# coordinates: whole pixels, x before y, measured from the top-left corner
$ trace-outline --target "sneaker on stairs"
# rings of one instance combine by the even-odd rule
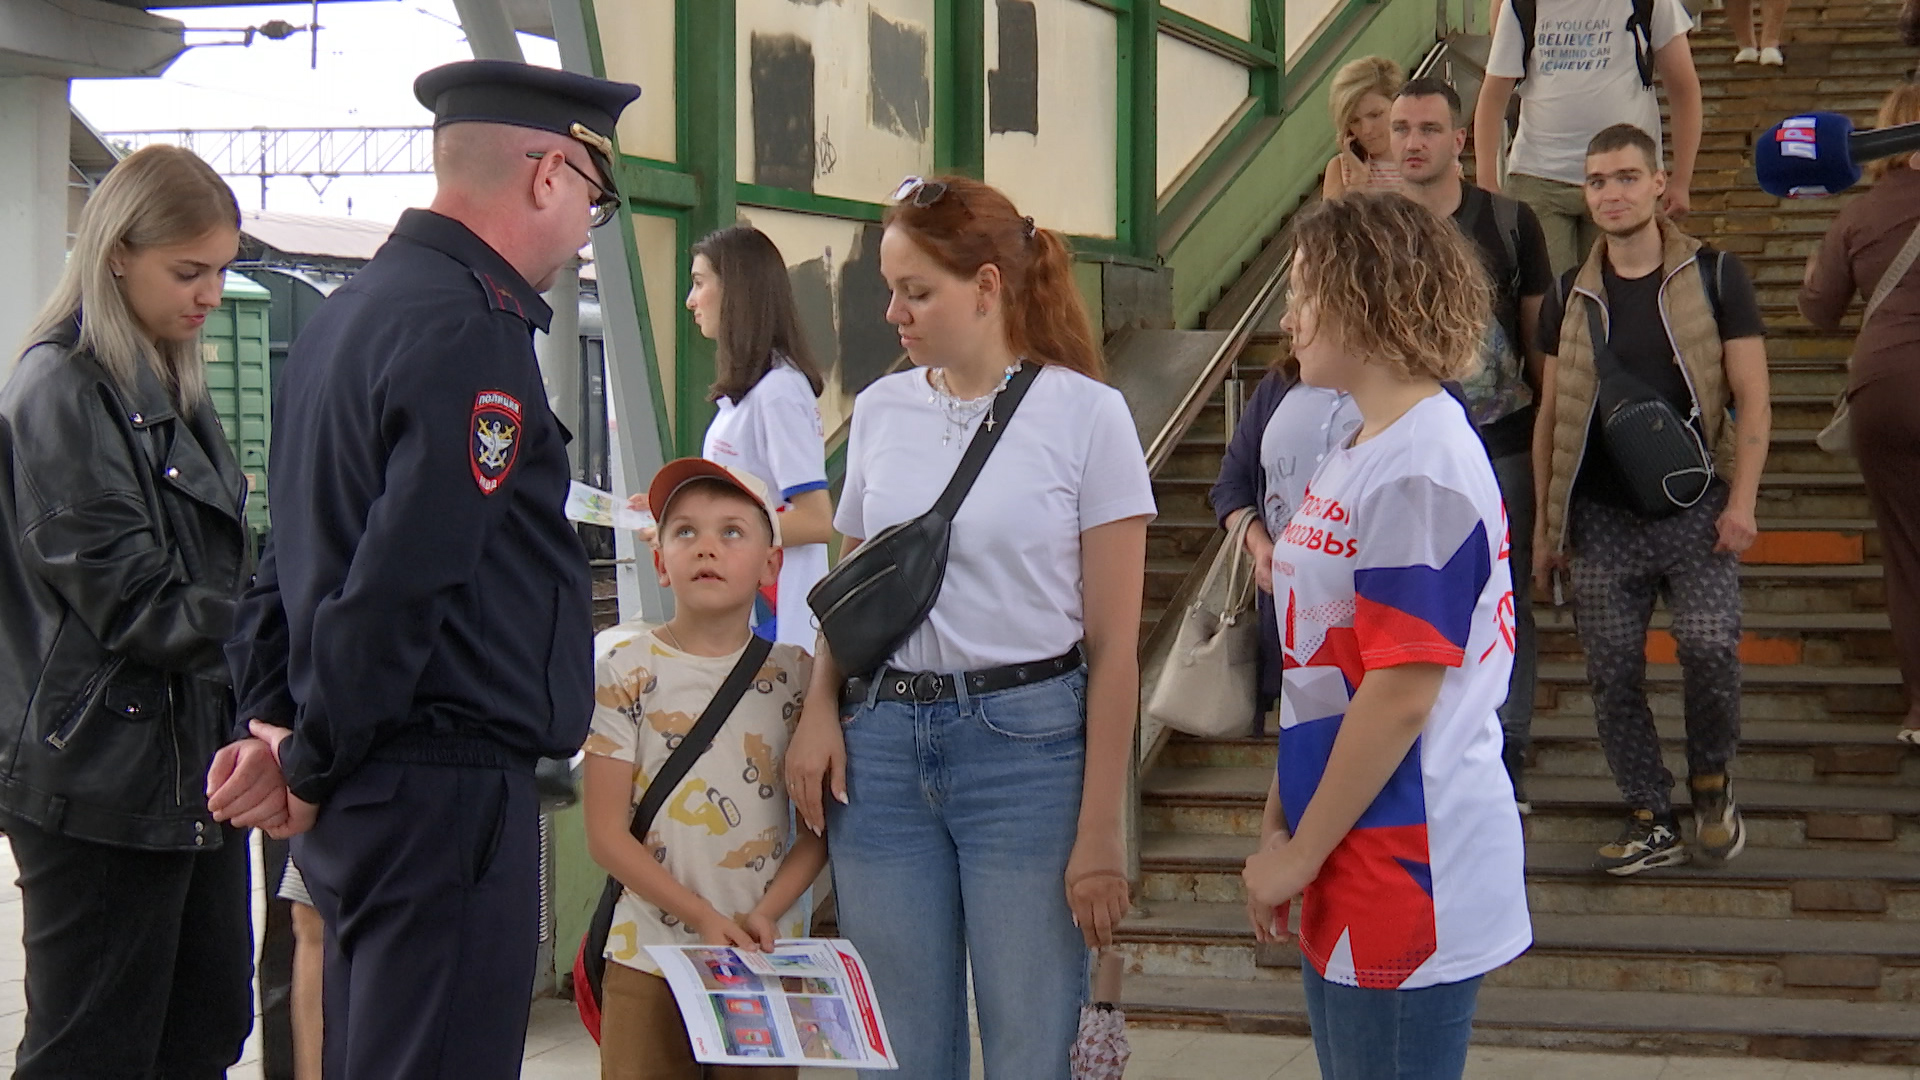
[[[1690,780],[1695,831],[1693,848],[1695,860],[1703,866],[1716,867],[1723,865],[1742,851],[1746,840],[1743,817],[1731,793],[1731,780],[1723,774],[1717,776],[1699,777]]]
[[[1781,49],[1775,45],[1760,49],[1758,60],[1762,66],[1784,66],[1784,58]]]
[[[1750,46],[1740,48],[1735,55],[1733,63],[1737,64],[1756,63],[1760,58],[1760,51],[1756,48]]]
[[[1633,812],[1619,838],[1601,847],[1594,868],[1616,876],[1627,876],[1647,869],[1685,864],[1689,857],[1688,851],[1680,837],[1676,822],[1670,814],[1664,819],[1657,819],[1651,810],[1639,809]]]

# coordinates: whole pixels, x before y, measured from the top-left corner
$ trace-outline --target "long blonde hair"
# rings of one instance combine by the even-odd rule
[[[1401,67],[1389,57],[1367,56],[1352,61],[1341,67],[1334,76],[1329,92],[1330,113],[1335,129],[1336,147],[1343,152],[1348,151],[1351,140],[1350,127],[1361,101],[1369,94],[1378,94],[1392,102],[1405,81]]]
[[[1920,120],[1920,85],[1910,80],[1904,80],[1887,95],[1879,109],[1875,127],[1882,128]],[[1873,160],[1865,167],[1868,180],[1878,181],[1894,169],[1909,167],[1913,154],[1909,152]]]
[[[155,144],[131,154],[111,170],[84,207],[68,261],[53,294],[36,319],[26,346],[45,340],[78,317],[80,349],[92,354],[124,392],[134,389],[139,365],[145,362],[163,382],[177,410],[187,416],[207,393],[204,367],[197,342],[154,342],[140,326],[111,270],[110,259],[150,248],[192,241],[221,226],[240,228],[240,211],[232,191],[206,163],[185,148]]]

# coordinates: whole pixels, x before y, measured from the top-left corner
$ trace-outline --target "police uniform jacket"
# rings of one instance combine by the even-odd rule
[[[562,511],[570,478],[565,432],[548,407],[531,336],[548,325],[552,311],[513,267],[463,224],[426,210],[411,210],[374,258],[323,305],[290,351],[278,393],[272,451],[275,520],[256,583],[244,598],[230,654],[239,701],[238,734],[250,717],[293,728],[280,753],[291,792],[316,804],[368,759],[530,769],[537,757],[572,754],[584,740],[592,707],[590,591],[585,551]]]
[[[203,782],[212,756],[227,740],[234,705],[222,653],[250,567],[250,541],[242,520],[246,487],[210,400],[204,397],[184,416],[153,370],[141,363],[133,387],[121,387],[78,342],[77,320],[28,350],[0,393],[0,704],[0,813],[51,832],[103,844],[159,851],[209,850],[223,837],[207,811]]]

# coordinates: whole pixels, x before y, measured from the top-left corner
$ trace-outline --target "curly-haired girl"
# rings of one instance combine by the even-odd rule
[[[1503,507],[1493,469],[1463,407],[1440,386],[1472,371],[1491,293],[1473,248],[1451,225],[1397,194],[1356,193],[1314,209],[1299,224],[1288,327],[1305,382],[1351,394],[1363,421],[1351,440],[1325,457],[1273,551],[1273,576],[1285,661],[1278,773],[1268,795],[1261,846],[1244,871],[1255,934],[1264,942],[1287,935],[1283,904],[1303,898],[1299,937],[1309,1017],[1323,1076],[1336,1078],[1461,1077],[1480,977],[1518,956],[1532,942],[1524,888],[1522,832],[1506,772],[1497,710],[1506,697],[1512,657],[1512,598]]]

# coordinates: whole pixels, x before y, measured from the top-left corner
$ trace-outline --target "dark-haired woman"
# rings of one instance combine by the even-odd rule
[[[705,435],[702,457],[753,473],[785,501],[780,508],[784,558],[770,618],[755,628],[765,638],[811,650],[817,636],[804,598],[827,569],[826,543],[832,536],[832,510],[825,469],[824,439],[816,401],[824,383],[804,340],[783,256],[768,236],[749,226],[733,226],[712,233],[693,248],[692,285],[685,302],[703,336],[717,342],[718,376],[710,395],[718,410]]]
[[[955,519],[943,589],[929,617],[879,671],[842,671],[824,643],[787,763],[790,789],[808,826],[829,831],[841,927],[871,966],[904,1074],[920,1080],[962,1080],[969,1075],[967,992],[970,969],[987,1078],[1064,1080],[1086,984],[1087,948],[1107,944],[1129,904],[1121,821],[1138,696],[1137,643],[1151,487],[1133,421],[1121,394],[1101,381],[1102,364],[1061,237],[1021,216],[1003,194],[975,180],[911,178],[896,192],[881,244],[881,269],[893,296],[887,313],[915,367],[878,380],[856,399],[838,525],[849,547],[931,507],[996,398],[1024,362],[1040,369]]]
[[[21,876],[28,1012],[13,1075],[23,1080],[125,1077],[218,1078],[236,1062],[251,1024],[251,940],[245,834],[210,817],[202,782],[234,719],[223,649],[250,566],[242,512],[246,487],[208,395],[198,336],[207,313],[221,303],[225,268],[237,252],[239,215],[233,194],[208,166],[185,150],[157,145],[132,154],[111,171],[85,207],[66,268],[0,398],[0,762],[0,817]],[[284,821],[283,802],[258,824]]]

